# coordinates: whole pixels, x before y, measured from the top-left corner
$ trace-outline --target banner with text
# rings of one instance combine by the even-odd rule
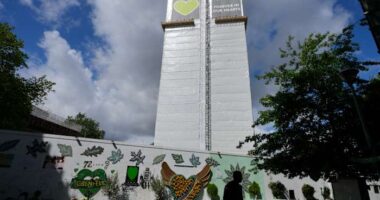
[[[241,16],[243,15],[242,8],[242,0],[213,0],[212,3],[212,16],[213,18],[222,17],[237,16]]]

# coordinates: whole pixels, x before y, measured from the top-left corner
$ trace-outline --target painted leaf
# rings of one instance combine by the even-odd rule
[[[70,145],[58,144],[57,145],[58,147],[62,156],[68,157],[72,157],[72,147]]]
[[[92,148],[87,148],[81,155],[93,157],[92,156],[98,157],[97,156],[103,153],[104,149],[103,147],[97,146],[93,146]]]
[[[190,161],[192,165],[192,166],[196,167],[201,164],[199,160],[199,157],[196,157],[193,153],[191,159],[190,157]]]
[[[204,161],[209,165],[215,167],[219,166],[220,164],[215,160],[211,157],[208,158]]]
[[[173,159],[175,160],[176,164],[180,164],[185,162],[184,161],[183,158],[181,154],[172,154]]]
[[[111,162],[113,163],[111,164],[117,164],[122,158],[123,160],[124,154],[123,155],[120,149],[116,150],[118,151],[113,151],[111,152],[111,156],[106,159]]]
[[[0,145],[0,152],[8,151],[9,150],[15,147],[20,141],[21,140],[13,140],[5,142]]]
[[[142,163],[143,163],[143,162],[145,158],[145,156],[142,156],[142,153],[140,149],[137,153],[135,152],[131,152],[131,155],[132,159],[131,157],[130,161],[135,162],[136,162],[136,166],[137,166]]]
[[[165,154],[161,154],[163,155],[156,156],[153,161],[153,165],[161,163],[165,158],[166,155]]]

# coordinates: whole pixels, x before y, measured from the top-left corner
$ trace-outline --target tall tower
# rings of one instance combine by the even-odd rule
[[[248,136],[253,134],[251,126],[253,121],[252,114],[250,84],[245,29],[247,19],[243,14],[243,7],[242,0],[168,0],[166,21],[162,25],[165,31],[158,105],[155,134],[155,145],[159,146],[201,150],[217,151],[231,153],[247,153],[247,148],[237,149],[236,146]]]

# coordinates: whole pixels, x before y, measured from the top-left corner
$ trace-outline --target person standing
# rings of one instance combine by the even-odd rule
[[[233,180],[226,184],[224,191],[223,200],[243,200],[242,185],[241,187],[240,183],[242,180],[242,173],[239,171],[234,171],[233,174]]]

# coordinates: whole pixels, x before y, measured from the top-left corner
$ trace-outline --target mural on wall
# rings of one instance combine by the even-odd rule
[[[21,141],[19,140],[10,140],[12,141],[7,141],[0,144],[0,152],[4,152],[12,149],[17,146],[17,144]]]
[[[106,163],[93,163],[93,161],[87,160],[83,162],[83,168],[95,168],[104,167],[105,171],[107,169],[110,163],[107,159],[107,161],[104,162]],[[78,162],[77,165],[80,165]]]
[[[250,164],[252,167],[252,168],[248,170],[250,172],[255,174],[259,173],[259,168],[257,167],[258,161],[257,163],[256,159],[253,159]]]
[[[45,153],[47,152],[48,142],[42,142],[44,141],[39,142],[36,138],[32,143],[32,145],[31,146],[27,145],[26,148],[27,148],[27,152],[26,155],[30,155],[35,158],[37,157],[37,153]]]
[[[97,157],[97,156],[102,154],[104,150],[104,148],[100,146],[94,146],[92,147],[90,149],[90,147],[85,150],[81,155],[83,155],[89,157]]]
[[[161,154],[161,155],[156,156],[153,161],[153,165],[159,164],[164,161],[164,160],[166,156],[165,154]]]
[[[57,169],[62,170],[63,168],[65,158],[64,156],[60,157],[56,156],[52,157],[48,155],[45,158],[43,165],[42,169],[43,168]]]
[[[205,161],[207,164],[213,167],[216,167],[220,165],[219,162],[218,162],[214,159],[212,157],[208,157]]]
[[[182,175],[177,175],[174,171],[170,169],[169,165],[165,162],[163,162],[162,165],[161,173],[164,184],[170,189],[175,200],[192,200],[197,199],[207,185],[211,179],[211,169],[209,165],[207,165],[196,175],[191,176],[187,179]]]
[[[102,187],[109,185],[108,181],[107,176],[104,170],[102,169],[97,169],[93,171],[92,171],[88,169],[82,169],[77,173],[76,177],[71,180],[71,184],[70,185],[72,189],[78,189],[82,195],[88,198],[90,198],[94,196],[100,191]]]
[[[126,179],[124,185],[127,186],[139,186],[138,182],[139,168],[138,166],[128,166],[127,169]]]
[[[178,164],[184,163],[184,160],[181,154],[172,154],[172,157],[177,165]]]
[[[72,147],[70,145],[58,144],[57,145],[58,147],[62,156],[67,157],[72,157]]]
[[[249,187],[251,184],[251,182],[249,180],[250,174],[245,171],[247,169],[244,167],[240,168],[239,164],[237,164],[235,168],[233,165],[230,165],[230,170],[225,170],[225,172],[227,176],[224,180],[223,178],[224,183],[228,184],[227,183],[233,180],[233,172],[236,171],[240,171],[242,174],[242,179],[243,177],[241,184],[245,192],[248,192]]]
[[[130,161],[132,162],[136,162],[136,166],[140,165],[142,162],[142,165],[145,158],[145,156],[142,156],[142,153],[140,149],[137,153],[135,152],[131,152],[132,159],[131,157]]]
[[[199,160],[199,157],[196,157],[193,153],[190,159],[190,163],[191,163],[193,167],[196,167],[200,165],[201,164]]]
[[[106,159],[113,164],[114,164],[118,163],[122,158],[123,160],[124,154],[123,155],[120,149],[116,150],[118,151],[113,151],[111,152],[111,156]]]
[[[0,168],[3,167],[7,168],[11,167],[12,162],[14,158],[14,155],[12,154],[6,154],[5,152],[10,150],[17,146],[17,144],[21,141],[19,140],[10,140],[12,141],[7,141],[1,144],[0,145]]]
[[[42,193],[42,192],[38,190],[34,192],[30,196],[28,192],[24,192],[20,193],[17,197],[8,197],[4,199],[6,200],[22,200],[20,199],[29,200],[36,200],[41,199]],[[43,200],[47,200],[49,199],[45,199]]]
[[[149,168],[146,168],[144,172],[143,171],[143,175],[140,176],[140,186],[144,189],[149,189],[151,184],[151,181],[153,177],[152,178],[152,174]]]
[[[83,168],[92,168],[93,166],[92,165],[92,161],[84,161],[84,165]]]

